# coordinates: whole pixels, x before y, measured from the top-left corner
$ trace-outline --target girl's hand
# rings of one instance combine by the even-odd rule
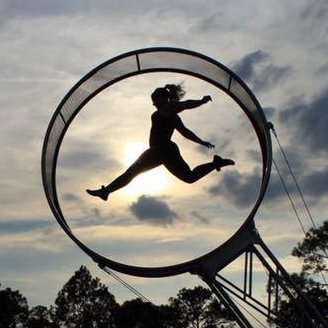
[[[212,144],[209,142],[205,142],[205,141],[201,144],[204,146],[210,149],[215,147],[216,146]]]
[[[206,103],[210,101],[212,101],[212,100],[211,96],[207,95],[203,97],[202,100],[205,104]]]

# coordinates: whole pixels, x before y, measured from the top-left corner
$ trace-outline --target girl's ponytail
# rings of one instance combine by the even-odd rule
[[[168,91],[169,95],[169,100],[172,101],[177,101],[181,100],[184,96],[186,92],[185,91],[182,83],[178,84],[169,84],[165,85],[165,89]]]

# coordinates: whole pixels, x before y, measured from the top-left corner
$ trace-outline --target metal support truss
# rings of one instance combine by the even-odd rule
[[[243,260],[243,274],[238,280],[240,283],[233,282],[224,276],[223,269],[228,265],[220,266],[215,266],[215,256],[213,256],[202,264],[202,271],[198,274],[209,286],[213,292],[224,305],[230,310],[236,321],[241,328],[253,328],[255,320],[259,322],[262,327],[266,326],[257,319],[261,317],[268,324],[274,322],[277,327],[310,328],[328,328],[327,322],[316,308],[293,281],[290,276],[261,239],[254,226],[250,225],[244,228],[248,231],[248,245],[245,245],[243,239],[239,242],[245,246],[243,250],[239,250],[238,254],[232,254],[235,248],[230,248],[230,264],[234,262],[238,258]],[[294,306],[295,315],[288,318],[280,318],[278,306],[282,292]],[[266,282],[265,295],[255,295],[254,284],[256,278],[255,269],[255,265],[257,275],[260,271],[266,278]],[[239,235],[245,238],[245,231]],[[217,256],[223,256],[218,251]],[[242,307],[247,313],[241,310]]]

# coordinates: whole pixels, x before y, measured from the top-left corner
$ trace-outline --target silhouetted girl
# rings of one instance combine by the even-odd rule
[[[174,176],[187,183],[193,183],[200,179],[214,170],[220,171],[222,167],[235,164],[231,159],[224,159],[217,155],[214,155],[213,161],[205,164],[200,165],[192,170],[184,160],[181,155],[178,146],[170,140],[175,129],[184,137],[194,142],[211,149],[215,146],[207,141],[203,141],[185,126],[178,114],[183,111],[195,108],[207,103],[212,100],[210,96],[205,96],[200,100],[192,100],[180,101],[185,93],[181,86],[171,84],[161,88],[157,88],[151,95],[153,103],[157,110],[152,114],[151,119],[152,122],[149,141],[149,148],[141,154],[139,158],[121,175],[109,184],[98,189],[94,190],[86,190],[90,195],[99,197],[106,201],[109,194],[125,186],[134,178],[138,175],[161,165],[164,165]]]

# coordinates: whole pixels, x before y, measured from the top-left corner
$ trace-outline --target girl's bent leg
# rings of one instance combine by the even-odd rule
[[[174,144],[172,144],[171,147],[166,149],[165,160],[164,164],[169,171],[175,176],[181,180],[188,183],[194,183],[208,174],[212,171],[218,166],[213,162],[208,163],[200,165],[195,168],[191,170],[188,164],[184,160],[181,155],[178,147]]]
[[[216,167],[215,163],[211,162],[209,163],[203,164],[196,167],[192,170],[188,167],[188,168],[184,165],[176,165],[175,167],[171,166],[167,166],[168,170],[178,178],[183,181],[187,183],[193,183],[197,181],[207,175],[211,172],[216,169]]]
[[[166,160],[164,164],[169,171],[178,178],[183,181],[189,183],[193,183],[197,181],[207,175],[214,170],[218,170],[219,171],[221,167],[235,164],[232,160],[222,158],[216,155],[214,157],[213,161],[205,164],[200,165],[191,170],[187,163],[183,159],[177,146],[175,145],[171,147],[166,155]]]

